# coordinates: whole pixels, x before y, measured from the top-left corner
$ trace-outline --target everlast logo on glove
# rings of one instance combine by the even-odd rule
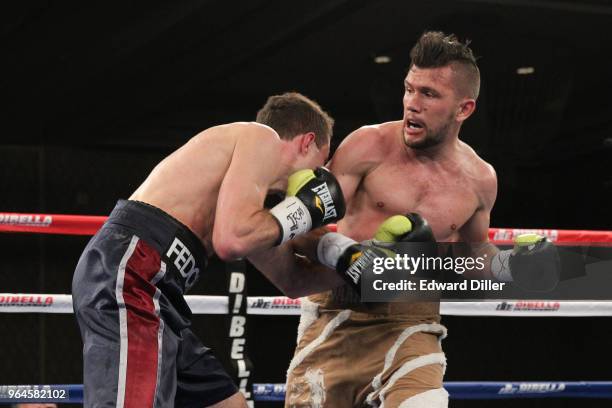
[[[319,200],[317,200],[316,205],[321,211],[324,214],[323,221],[325,221],[333,217],[337,217],[337,213],[332,196],[326,183],[324,183],[311,189],[315,193],[317,194],[317,199],[321,200],[324,208],[321,208]]]
[[[345,274],[351,279],[355,285],[358,285],[361,279],[363,273],[365,269],[372,265],[376,254],[371,251],[366,250],[364,251],[360,251],[354,254],[350,258],[350,267],[346,270]]]
[[[306,169],[297,171],[289,176],[286,198],[270,210],[270,214],[275,217],[280,227],[280,233],[277,241],[277,245],[292,239],[296,236],[304,234],[310,230],[338,220],[344,216],[345,210],[344,198],[340,186],[334,176],[326,168],[318,168],[314,170]]]

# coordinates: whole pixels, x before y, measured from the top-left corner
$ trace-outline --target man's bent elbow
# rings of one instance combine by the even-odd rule
[[[234,237],[229,236],[223,237],[217,237],[213,236],[213,247],[215,251],[216,255],[224,261],[230,261],[242,258],[247,255],[247,248],[245,244],[241,239]]]

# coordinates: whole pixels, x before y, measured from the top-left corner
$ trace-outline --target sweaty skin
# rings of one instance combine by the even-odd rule
[[[474,245],[465,245],[474,257],[496,252],[496,248],[487,242],[490,213],[495,200],[497,184],[494,169],[458,138],[461,125],[474,111],[476,101],[460,88],[463,84],[450,66],[423,69],[413,66],[405,79],[404,114],[403,120],[363,127],[350,134],[337,149],[329,166],[341,185],[347,204],[346,216],[337,224],[339,232],[357,241],[372,239],[381,222],[390,216],[416,211],[428,221],[438,242],[467,242]],[[325,390],[323,407],[354,407],[383,405],[391,407],[448,407],[448,393],[442,389],[446,361],[440,343],[447,330],[440,325],[439,302],[363,302],[348,284],[309,297],[309,301],[304,301],[296,351],[288,370],[286,408],[309,407],[321,399],[309,381],[309,373],[318,369]],[[491,274],[486,261],[484,274]]]
[[[81,257],[73,281],[73,298],[84,344],[85,387],[101,392],[85,403],[89,406],[98,400],[146,406],[171,404],[174,397],[184,406],[224,399],[210,406],[214,408],[247,408],[246,398],[235,387],[218,362],[202,345],[190,329],[190,312],[182,296],[197,279],[198,270],[207,264],[199,258],[202,250],[186,230],[190,229],[200,240],[209,257],[215,253],[224,260],[239,258],[272,247],[280,239],[279,221],[263,206],[268,190],[286,190],[289,174],[323,165],[329,153],[332,120],[322,112],[312,112],[327,124],[319,138],[313,131],[283,130],[283,122],[293,120],[302,130],[315,128],[305,113],[291,114],[292,103],[314,104],[298,94],[285,94],[288,105],[266,118],[266,110],[274,109],[276,101],[270,99],[262,111],[265,123],[277,123],[284,140],[273,128],[257,123],[235,123],[218,126],[203,131],[158,164],[130,199],[151,205],[167,213],[160,214],[142,204],[120,202],[109,219],[109,224],[94,238]],[[96,375],[97,369],[105,369],[114,379],[115,387],[104,388]],[[143,392],[146,397],[141,404],[132,396],[141,394],[138,384],[154,385]],[[150,376],[140,376],[141,368],[149,369]],[[168,214],[182,223],[184,227],[168,219]],[[167,368],[174,372],[160,375]],[[138,363],[151,360],[144,365]]]
[[[349,136],[334,155],[330,167],[341,183],[348,202],[347,215],[339,224],[340,231],[357,240],[370,238],[379,224],[388,216],[416,211],[427,219],[438,241],[451,242],[461,241],[482,242],[487,240],[490,212],[495,199],[497,182],[494,169],[479,157],[469,146],[457,138],[461,124],[475,109],[474,99],[458,96],[455,90],[453,71],[451,67],[423,69],[413,66],[405,79],[404,108],[404,120],[360,128]]]
[[[458,140],[448,147],[443,158],[433,159],[407,146],[403,140],[403,121],[397,121],[361,128],[350,135],[338,149],[330,164],[330,168],[338,179],[347,198],[347,214],[338,224],[338,231],[358,241],[371,238],[381,222],[390,216],[410,212],[420,213],[429,223],[438,242],[472,241],[479,242],[486,240],[492,192],[495,176],[492,168],[476,155],[468,145]]]
[[[475,101],[456,90],[452,66],[423,69],[412,67],[405,80],[404,115],[403,120],[360,128],[345,138],[334,154],[328,166],[340,183],[347,205],[346,216],[337,223],[339,232],[357,241],[371,239],[379,225],[389,216],[414,212],[421,214],[429,223],[438,242],[470,242],[468,256],[485,256],[485,267],[479,277],[490,278],[490,259],[499,250],[488,242],[488,230],[491,212],[497,192],[497,179],[493,167],[480,158],[472,148],[457,138],[461,125],[475,110]],[[341,303],[345,296],[358,303],[353,291],[345,285],[339,274],[325,273],[325,268],[295,257],[293,251],[306,255],[311,259],[316,259],[316,246],[321,230],[284,246],[248,258],[270,279],[285,282],[281,288],[288,296],[299,297],[335,288],[334,296],[324,298]]]
[[[484,277],[490,277],[490,258],[499,250],[487,242],[490,214],[497,193],[497,181],[494,169],[477,155],[472,148],[457,138],[462,122],[470,116],[475,107],[475,101],[467,97],[459,97],[453,82],[453,69],[448,67],[421,69],[413,66],[405,79],[404,110],[403,120],[360,128],[347,137],[334,154],[329,166],[341,185],[347,202],[347,214],[338,224],[338,231],[358,241],[370,239],[382,221],[391,215],[417,212],[428,221],[438,242],[470,242],[470,256],[485,256],[485,268],[480,274]],[[342,300],[344,290],[334,293]]]
[[[327,147],[319,150],[314,142],[314,133],[305,134],[289,141],[281,140],[276,132],[267,126],[252,122],[239,122],[210,128],[193,137],[190,141],[159,163],[144,182],[129,199],[145,202],[163,210],[187,226],[199,237],[210,257],[215,251],[222,259],[239,258],[262,249],[271,247],[278,238],[279,228],[276,221],[262,205],[269,189],[286,189],[287,175],[300,168],[312,168],[323,164],[329,152]]]

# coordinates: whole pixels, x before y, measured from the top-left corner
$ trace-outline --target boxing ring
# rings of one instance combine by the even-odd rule
[[[569,398],[612,398],[612,381],[535,381],[479,382],[447,381],[444,386],[452,399]],[[612,301],[542,301],[509,299],[505,300],[474,302],[441,302],[439,314],[452,316],[545,317],[551,316],[562,317],[612,316]],[[47,234],[92,235],[99,229],[107,218],[102,216],[84,216],[44,214],[0,213],[0,232],[22,232]],[[83,387],[79,384],[59,384],[31,385],[0,385],[0,405],[32,402],[83,403]],[[0,313],[48,313],[73,314],[71,294],[46,294],[0,293]],[[499,245],[510,245],[515,235],[531,232],[545,235],[558,245],[584,243],[606,246],[612,246],[612,231],[585,231],[544,229],[538,230],[491,228],[488,235],[492,242]],[[282,297],[247,296],[243,306],[244,315],[290,316],[300,314],[300,301]],[[227,296],[185,296],[193,314],[231,315],[236,313],[238,296],[231,293]],[[284,401],[285,384],[255,383],[247,392],[252,401]]]

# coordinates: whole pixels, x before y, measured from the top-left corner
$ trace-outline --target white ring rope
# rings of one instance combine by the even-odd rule
[[[561,301],[549,300],[545,301],[529,300],[499,300],[483,302],[441,302],[440,311],[441,315],[468,316],[533,316],[548,317],[552,316],[575,317],[600,316],[612,316],[612,301]],[[65,294],[34,294],[0,293],[0,313],[49,313],[68,314],[73,313],[72,304],[72,296]],[[301,300],[278,296],[249,296],[248,300],[247,313],[253,315],[300,315]],[[228,314],[228,298],[224,296],[200,296],[193,295],[185,297],[194,314]]]

